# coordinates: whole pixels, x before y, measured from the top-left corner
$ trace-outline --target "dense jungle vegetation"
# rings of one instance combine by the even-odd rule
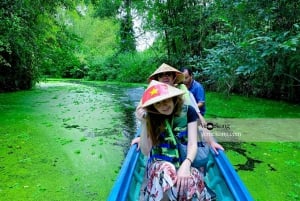
[[[0,5],[0,92],[30,89],[37,82],[47,77],[66,78],[82,78],[90,80],[113,80],[125,82],[145,82],[146,78],[152,72],[163,62],[178,68],[184,65],[192,67],[196,72],[195,77],[202,82],[207,90],[269,98],[294,102],[300,102],[300,13],[300,1],[275,0],[271,1],[249,0],[138,0],[59,0],[53,1],[37,0],[1,0]]]

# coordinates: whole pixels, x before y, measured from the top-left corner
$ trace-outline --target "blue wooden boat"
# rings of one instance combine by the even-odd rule
[[[222,201],[253,201],[253,199],[245,186],[231,164],[223,151],[219,151],[219,155],[215,155],[211,150],[209,158],[209,161],[207,165],[207,173],[205,179],[207,185],[215,194],[215,200]],[[130,147],[121,169],[107,200],[110,201],[135,201],[139,200],[141,185],[142,187],[144,176],[146,163],[147,161],[146,157],[137,150],[137,144]]]

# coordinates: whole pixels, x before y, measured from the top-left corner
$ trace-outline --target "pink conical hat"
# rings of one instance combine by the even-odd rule
[[[153,104],[176,96],[183,95],[184,93],[185,92],[181,90],[164,83],[159,82],[154,80],[152,80],[149,85],[148,87],[145,91],[142,97],[142,107],[146,107]]]

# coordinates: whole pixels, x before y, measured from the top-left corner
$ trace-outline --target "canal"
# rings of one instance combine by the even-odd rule
[[[144,90],[143,85],[122,84],[99,82],[50,80],[46,82],[41,82],[33,90],[0,94],[0,194],[1,200],[24,200],[28,201],[41,200],[106,200],[117,176],[130,145],[131,140],[135,134],[138,124],[134,116],[134,112]],[[247,143],[235,142],[221,142],[226,150],[226,154],[253,196],[259,200],[267,200],[271,199],[282,200],[298,200],[300,187],[299,174],[299,143],[296,138],[294,142],[251,142]],[[299,106],[284,105],[280,103],[271,104],[264,100],[264,110],[269,107],[273,113],[280,113],[280,108],[285,107],[287,113],[299,117]],[[207,98],[214,106],[210,107],[211,115],[205,116],[208,120],[220,118],[212,115],[220,111],[217,107],[225,102],[219,97],[211,97],[211,92]],[[243,110],[252,109],[256,106],[257,100],[248,99],[243,101]],[[285,132],[299,138],[299,131],[293,123]],[[238,124],[243,133],[251,126]],[[230,104],[235,105],[236,100],[231,99]],[[262,109],[253,112],[256,116]],[[234,108],[230,105],[226,108]],[[293,119],[299,122],[299,118]],[[280,133],[278,128],[276,133]]]

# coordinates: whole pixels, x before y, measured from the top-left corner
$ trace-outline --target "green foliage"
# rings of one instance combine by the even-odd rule
[[[66,14],[66,20],[72,20],[72,26],[68,26],[67,30],[76,35],[82,39],[82,44],[77,47],[77,55],[83,55],[81,60],[88,60],[90,63],[93,59],[93,57],[101,56],[105,58],[113,55],[118,49],[118,45],[116,41],[117,35],[119,28],[119,24],[116,20],[108,18],[103,19],[93,18],[94,10],[90,4],[87,8],[86,16],[81,16],[69,10]]]
[[[11,91],[19,89],[27,89],[31,87],[36,76],[36,68],[32,65],[34,58],[33,51],[34,53],[34,39],[35,35],[31,34],[29,26],[30,22],[26,24],[26,20],[30,17],[35,18],[34,13],[30,13],[31,9],[27,7],[25,7],[22,13],[19,4],[11,4],[6,1],[1,1],[0,6],[1,7],[0,14],[1,19],[0,22],[0,32],[2,33],[0,39],[0,91]]]
[[[24,1],[1,1],[0,6],[1,7],[0,14],[0,30],[1,34],[0,41],[0,91],[13,91],[23,89],[30,89],[38,79],[39,73],[39,60],[44,59],[39,57],[42,48],[38,42],[39,37],[49,28],[38,23],[39,17],[43,15],[51,17],[50,13],[53,13],[54,9],[62,2],[57,0],[55,3],[51,3],[44,1],[36,1],[26,0]],[[62,1],[67,4],[69,1]]]
[[[135,82],[144,83],[147,79],[147,78],[154,70],[152,69],[156,69],[158,65],[158,63],[154,62],[155,60],[153,53],[149,52],[144,52],[140,53],[126,53],[118,55],[116,63],[118,66],[119,71],[117,75],[117,80],[124,82]]]
[[[143,3],[134,1],[139,13],[148,21],[144,28],[156,31],[163,45],[159,47],[164,49],[167,56],[166,60],[176,66],[184,65],[192,67],[196,72],[196,77],[204,83],[207,89],[221,91],[229,95],[233,92],[243,94],[295,101],[300,100],[299,75],[299,14],[299,1],[288,2],[283,0],[271,1],[247,1],[221,0],[200,2],[192,0],[182,1],[147,1]]]
[[[107,59],[103,59],[102,57],[98,57],[98,59],[95,59],[91,66],[88,76],[88,79],[93,80],[107,80],[114,81],[112,80],[123,82],[146,82],[147,78],[157,67],[161,63],[156,58],[152,51],[145,51],[138,53],[121,53],[113,56]]]
[[[217,0],[214,9],[219,12],[214,13],[220,18],[223,19],[220,26],[222,28],[208,37],[217,44],[213,47],[206,50],[204,62],[197,65],[199,70],[204,70],[206,78],[215,85],[210,85],[213,89],[227,93],[236,92],[241,94],[288,100],[300,100],[299,93],[299,79],[300,74],[299,59],[299,25],[290,23],[296,21],[294,17],[289,16],[292,11],[284,13],[280,16],[273,11],[279,8],[285,9],[291,5],[284,6],[279,2],[266,2],[262,5],[259,1],[245,2],[240,2],[237,4],[228,4]],[[284,15],[291,22],[282,21],[282,26],[288,28],[284,30],[277,25]],[[228,9],[230,13],[223,13],[224,7]],[[250,16],[248,8],[252,7],[253,11]],[[296,65],[295,61],[299,62]]]
[[[96,9],[95,11],[95,15],[96,17],[105,18],[111,18],[115,17],[118,13],[118,9],[120,8],[122,1],[123,0],[97,0],[93,2],[93,6],[94,5]]]
[[[120,22],[121,20],[120,27],[120,52],[134,52],[136,49],[134,33],[133,28],[133,19],[131,14],[130,1],[128,0],[124,1],[127,2],[124,7],[123,9],[125,13],[125,15],[121,17]]]
[[[135,40],[133,28],[133,21],[131,5],[131,0],[113,0],[115,1],[107,0],[96,0],[98,1],[93,1],[93,4],[95,8],[95,11],[93,16],[102,19],[100,20],[112,19],[116,19],[119,23],[119,30],[112,35],[116,35],[116,39],[118,40],[118,48],[120,52],[132,52],[136,50]]]
[[[50,43],[42,46],[46,48],[43,52],[47,60],[44,60],[41,64],[43,70],[43,74],[53,77],[80,78],[87,77],[90,79],[94,79],[94,72],[98,70],[99,59],[102,60],[107,60],[104,58],[111,56],[117,50],[116,38],[115,34],[119,26],[115,21],[110,19],[100,20],[92,17],[94,11],[91,5],[87,6],[84,4],[78,4],[75,11],[59,8],[57,12],[57,17],[55,23],[50,26],[54,29],[49,34],[44,35],[47,37],[43,40]],[[100,54],[102,58],[98,58]],[[100,80],[104,79],[102,76]]]
[[[202,40],[206,33],[205,26],[203,26],[203,22],[207,19],[205,19],[206,7],[196,2],[198,1],[168,1],[164,2],[156,1],[146,1],[145,8],[138,4],[138,8],[146,9],[145,13],[148,13],[148,16],[144,17],[148,20],[148,24],[144,27],[157,32],[161,38],[164,46],[163,47],[167,55],[167,59],[172,63],[179,66],[185,63],[184,57],[187,55],[200,55],[203,49],[203,44],[204,44]]]
[[[214,89],[218,91],[222,91],[228,95],[230,94],[237,78],[235,71],[236,68],[239,63],[240,57],[233,57],[238,56],[239,50],[233,44],[229,43],[221,44],[214,49],[206,50],[209,52],[206,58],[203,62],[199,63],[199,66],[202,66],[203,76],[206,77],[205,83],[207,87],[210,87],[210,89]]]
[[[183,65],[192,67],[196,72],[195,77],[202,82],[208,90],[222,91],[228,95],[235,93],[287,100],[296,102],[300,100],[300,49],[299,23],[300,17],[298,13],[300,4],[299,0],[289,2],[285,0],[267,1],[250,1],[220,0],[200,2],[196,0],[175,1],[171,0],[163,1],[112,0],[72,1],[56,1],[55,4],[46,2],[39,2],[35,3],[31,0],[18,2],[2,1],[0,13],[0,29],[1,33],[0,40],[0,82],[2,91],[31,88],[40,76],[83,78],[102,80],[116,80],[132,82],[142,82],[163,62],[168,63],[178,68]],[[150,49],[142,53],[136,53],[135,35],[133,30],[135,15],[142,20],[141,31],[154,31],[157,35],[156,40]]]
[[[94,57],[89,64],[90,67],[88,72],[87,79],[90,80],[102,80],[100,81],[107,80],[111,80],[115,79],[117,71],[113,66],[111,66],[109,59],[98,56],[100,57]]]
[[[58,27],[55,25],[51,25],[53,29],[49,30],[47,34],[42,37],[38,41],[42,51],[38,53],[39,58],[43,58],[43,60],[39,60],[40,72],[42,74],[51,77],[56,77],[79,78],[84,76],[84,73],[81,74],[79,73],[85,65],[84,61],[81,61],[79,57],[76,55],[77,51],[77,47],[81,44],[81,39],[79,38],[71,32],[67,31],[65,26]],[[48,23],[53,23],[52,21]]]

